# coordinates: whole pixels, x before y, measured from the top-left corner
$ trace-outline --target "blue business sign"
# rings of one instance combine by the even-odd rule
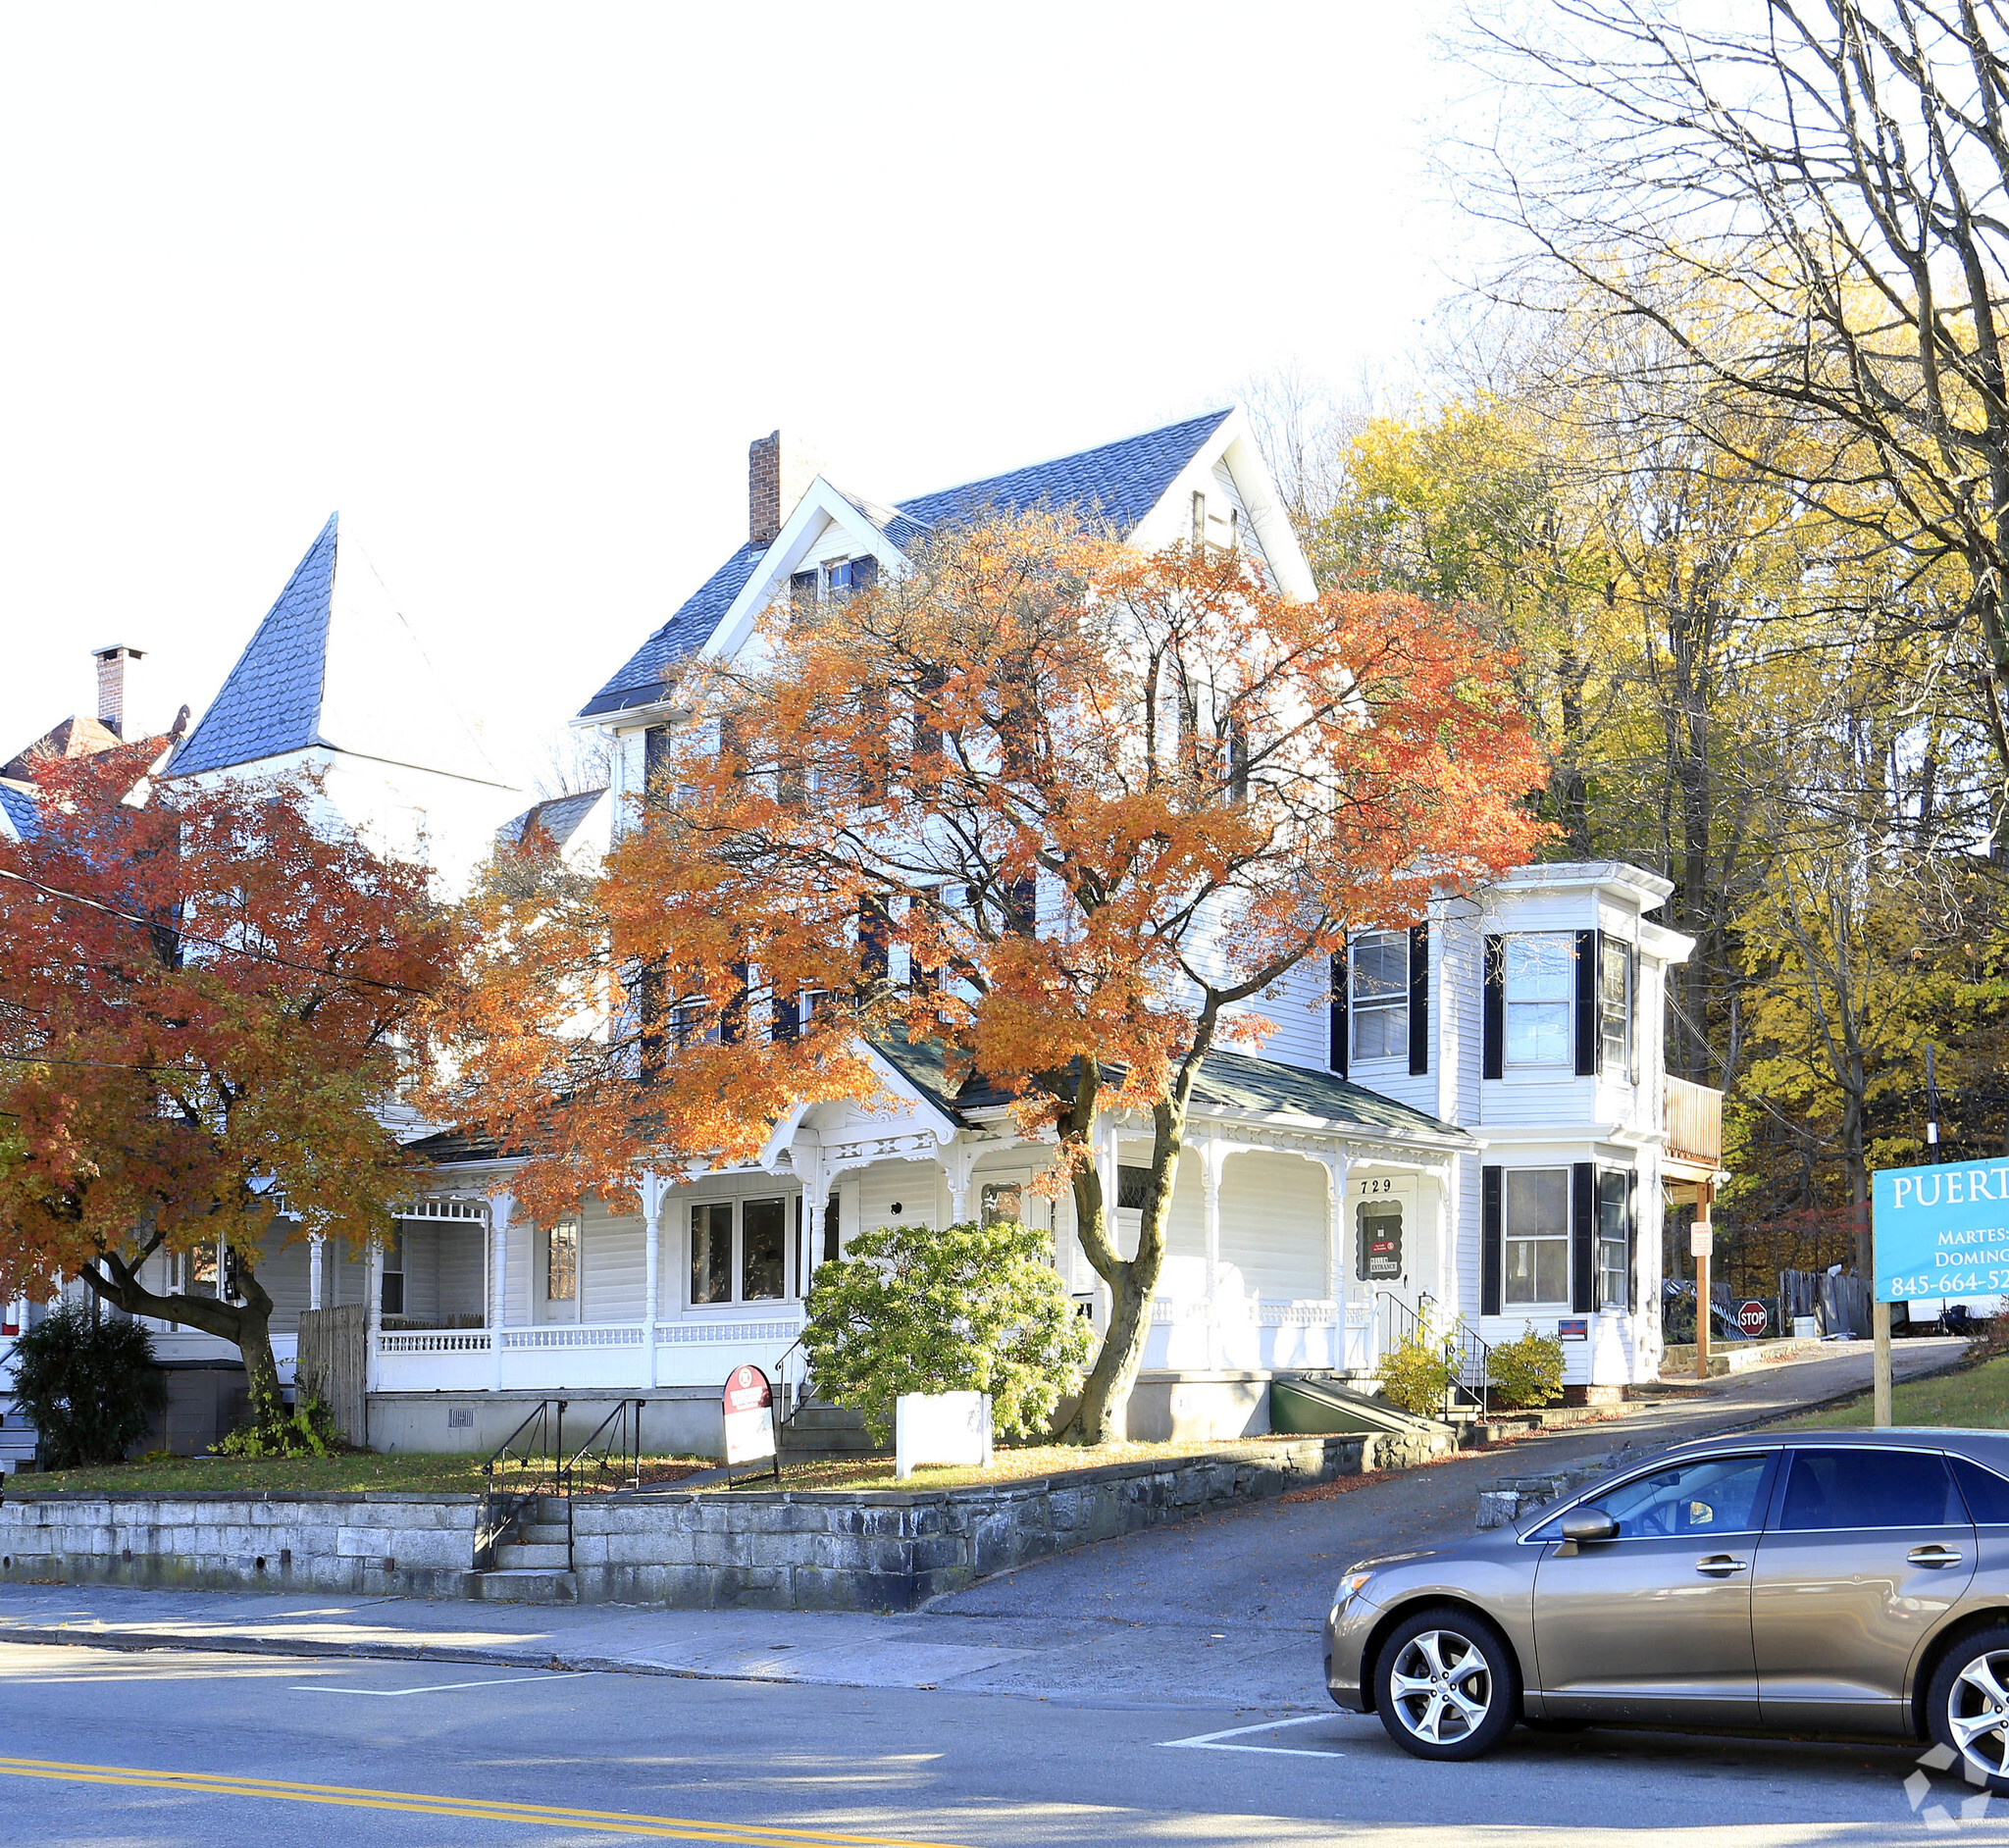
[[[1985,1299],[2009,1294],[2009,1160],[1891,1169],[1873,1174],[1873,1221],[1877,1300],[1890,1303],[1920,1299]]]

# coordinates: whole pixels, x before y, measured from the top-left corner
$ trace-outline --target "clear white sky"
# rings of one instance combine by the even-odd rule
[[[1110,438],[1231,398],[1243,378],[1290,361],[1344,383],[1407,353],[1457,254],[1457,227],[1425,203],[1426,118],[1456,82],[1429,61],[1434,5],[1334,0],[1320,4],[689,5],[65,4],[0,12],[0,758],[93,697],[88,648],[117,641],[147,648],[159,719],[185,698],[199,713],[331,509],[339,509],[506,769],[535,778],[569,715],[745,535],[745,445],[778,424],[814,440],[837,478],[886,500]]]

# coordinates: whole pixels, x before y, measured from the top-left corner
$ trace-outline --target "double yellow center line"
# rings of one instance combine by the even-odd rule
[[[207,1773],[0,1757],[0,1774],[77,1783],[172,1790],[212,1797],[246,1797],[390,1812],[560,1827],[591,1827],[603,1832],[656,1838],[739,1844],[744,1848],[953,1848],[956,1845],[878,1836],[547,1806]]]

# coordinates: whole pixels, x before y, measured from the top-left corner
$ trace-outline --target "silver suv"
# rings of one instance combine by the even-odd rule
[[[1516,1721],[1556,1728],[1623,1723],[1932,1737],[1960,1756],[1976,1781],[2009,1792],[2009,1433],[1901,1429],[1712,1439],[1677,1447],[1510,1526],[1457,1545],[1365,1560],[1342,1576],[1326,1628],[1327,1688],[1339,1705],[1378,1713],[1395,1742],[1423,1759],[1468,1759],[1485,1753]]]

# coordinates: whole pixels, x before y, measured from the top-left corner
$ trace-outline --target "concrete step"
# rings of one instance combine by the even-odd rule
[[[778,1447],[784,1457],[798,1456],[868,1455],[881,1449],[863,1428],[856,1431],[812,1429],[798,1430],[792,1426],[781,1435]]]
[[[789,1421],[791,1428],[834,1430],[864,1430],[863,1414],[856,1411],[813,1402],[797,1412]]]
[[[484,1601],[538,1605],[573,1604],[579,1602],[576,1575],[568,1570],[503,1568],[475,1574],[479,1582],[479,1595]]]
[[[563,1544],[529,1544],[504,1541],[496,1544],[494,1551],[497,1567],[502,1571],[527,1570],[565,1570],[569,1564],[568,1548]]]
[[[567,1523],[561,1518],[548,1521],[520,1521],[517,1525],[514,1538],[519,1544],[566,1546],[569,1537]]]

